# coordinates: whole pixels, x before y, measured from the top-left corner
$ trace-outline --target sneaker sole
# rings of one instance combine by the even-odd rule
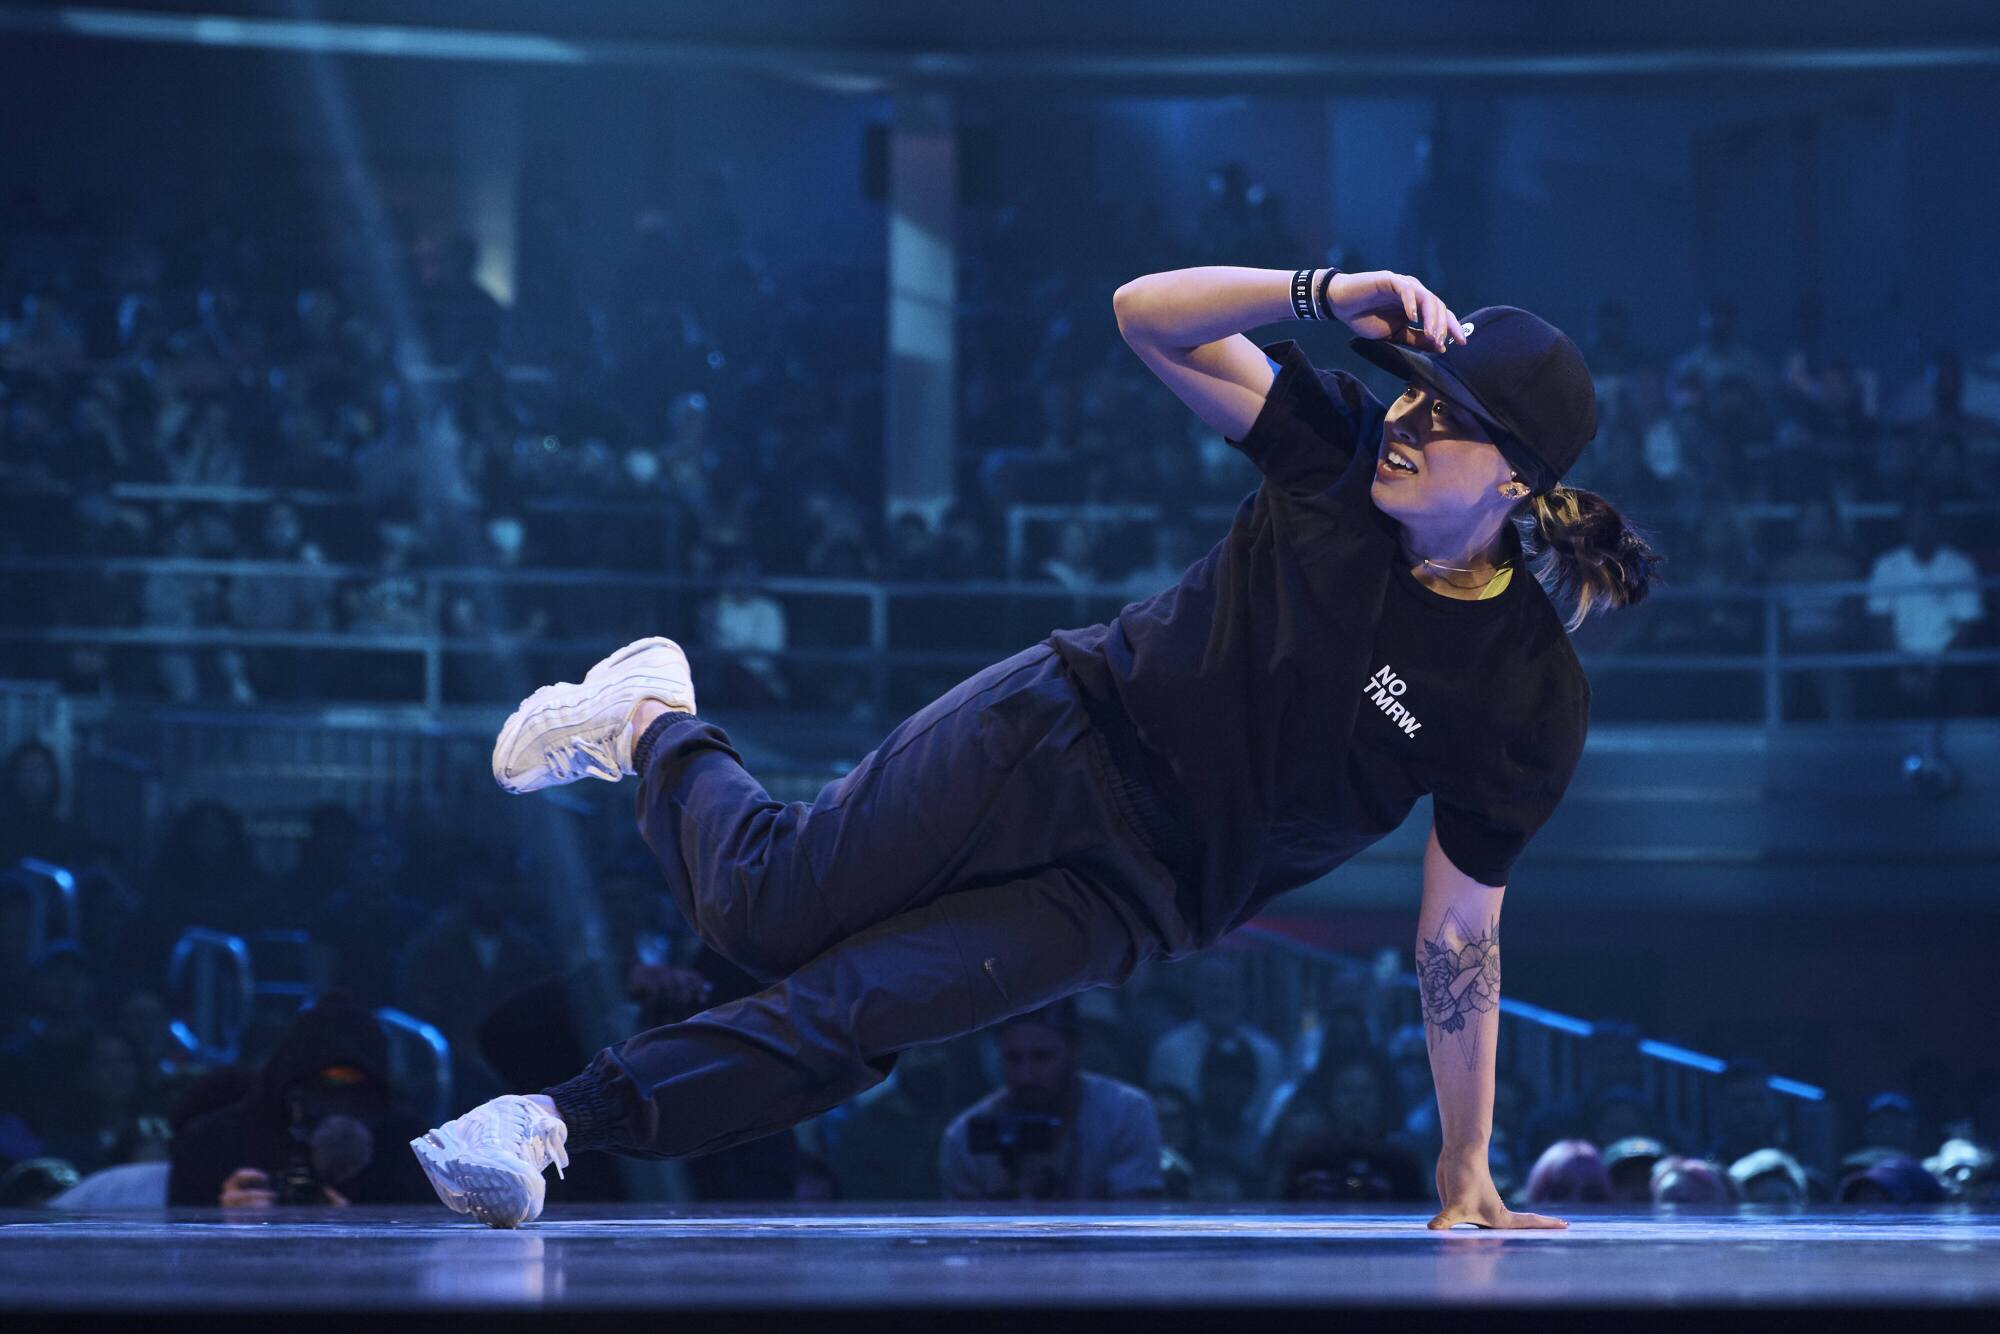
[[[533,1201],[531,1191],[516,1174],[481,1160],[451,1154],[424,1137],[409,1142],[439,1199],[453,1211],[467,1214],[492,1228],[513,1229],[532,1219]]]
[[[532,694],[506,721],[495,743],[493,770],[496,783],[509,793],[524,794],[558,784],[560,779],[525,787],[512,784],[505,779],[501,757],[513,755],[530,726],[540,724],[539,730],[544,737],[567,726],[576,731],[597,715],[599,703],[611,694],[629,687],[634,681],[668,688],[661,692],[682,698],[693,694],[684,653],[674,641],[663,637],[648,637],[634,642],[592,667],[582,682],[568,688],[571,692],[585,690],[596,681],[598,688],[590,693],[530,707],[536,696]],[[625,664],[657,650],[669,650],[681,668],[681,675],[631,675],[617,671]],[[551,686],[537,690],[536,695],[560,688]],[[563,715],[545,723],[551,715]]]

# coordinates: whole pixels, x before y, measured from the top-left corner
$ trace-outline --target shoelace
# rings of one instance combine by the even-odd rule
[[[615,780],[624,774],[618,763],[613,745],[616,732],[601,737],[573,736],[562,747],[545,751],[544,759],[551,772],[564,781],[570,781],[587,774]]]

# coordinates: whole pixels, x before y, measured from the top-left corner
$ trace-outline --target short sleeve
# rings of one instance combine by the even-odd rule
[[[1149,1097],[1137,1089],[1121,1089],[1118,1123],[1106,1169],[1107,1193],[1113,1200],[1162,1195],[1165,1188],[1161,1166],[1161,1141],[1156,1111]]]
[[[1278,370],[1257,417],[1243,439],[1224,439],[1251,460],[1267,478],[1289,493],[1318,493],[1333,485],[1352,458],[1358,440],[1370,422],[1378,422],[1386,410],[1360,380],[1344,372],[1321,370],[1313,366],[1296,340],[1280,340],[1262,349]]]
[[[1548,711],[1543,726],[1500,742],[1501,753],[1491,773],[1483,777],[1468,775],[1464,784],[1433,792],[1433,818],[1439,845],[1454,867],[1477,883],[1497,887],[1507,885],[1513,864],[1560,803],[1582,753],[1587,726],[1588,698],[1586,686],[1570,708]]]

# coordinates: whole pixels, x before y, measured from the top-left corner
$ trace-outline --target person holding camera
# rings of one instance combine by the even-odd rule
[[[1145,1092],[1121,1081],[1077,1068],[1078,1016],[1073,997],[1002,1021],[995,1033],[1005,1083],[952,1120],[939,1147],[939,1168],[946,1198],[956,1200],[1087,1200],[1156,1199],[1164,1197],[1160,1132],[1154,1106]]]
[[[1499,992],[1498,918],[1511,867],[1560,802],[1584,746],[1590,688],[1567,637],[1589,614],[1644,598],[1658,556],[1609,501],[1560,482],[1597,430],[1594,389],[1578,348],[1563,332],[1521,307],[1490,305],[1460,321],[1439,297],[1405,273],[1209,266],[1141,276],[1116,291],[1113,308],[1126,343],[1203,421],[1258,466],[1263,478],[1218,541],[1171,586],[1087,628],[1065,629],[953,686],[810,801],[773,800],[719,726],[698,715],[688,660],[672,639],[644,638],[524,700],[495,741],[495,781],[519,794],[581,779],[638,777],[637,821],[681,913],[708,943],[765,983],[764,990],[604,1048],[580,1075],[538,1093],[500,1097],[412,1142],[442,1201],[495,1226],[515,1226],[540,1214],[546,1167],[583,1148],[661,1157],[707,1153],[808,1119],[882,1081],[903,1049],[954,1037],[1210,946],[1286,892],[1317,880],[1397,828],[1425,795],[1434,820],[1422,860],[1416,955],[1443,1131],[1433,1226],[1556,1227],[1560,1221],[1506,1208],[1488,1166]],[[1317,369],[1296,340],[1259,346],[1239,332],[1288,318],[1345,323],[1351,350],[1406,382],[1386,406],[1354,375]]]
[[[168,1205],[221,1205],[227,1208],[417,1202],[429,1197],[428,1182],[407,1154],[392,1150],[423,1123],[397,1100],[388,1077],[388,1040],[372,1014],[336,991],[300,1013],[239,1100],[194,1118],[174,1138],[168,1181]]]

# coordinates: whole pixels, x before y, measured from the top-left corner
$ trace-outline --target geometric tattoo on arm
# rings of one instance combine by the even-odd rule
[[[1484,935],[1474,935],[1454,910],[1448,909],[1435,937],[1422,941],[1418,975],[1422,1006],[1431,1043],[1441,1041],[1444,1034],[1455,1034],[1469,1071],[1476,1067],[1477,1036],[1467,1017],[1496,1009],[1500,999],[1500,967],[1497,917]]]

